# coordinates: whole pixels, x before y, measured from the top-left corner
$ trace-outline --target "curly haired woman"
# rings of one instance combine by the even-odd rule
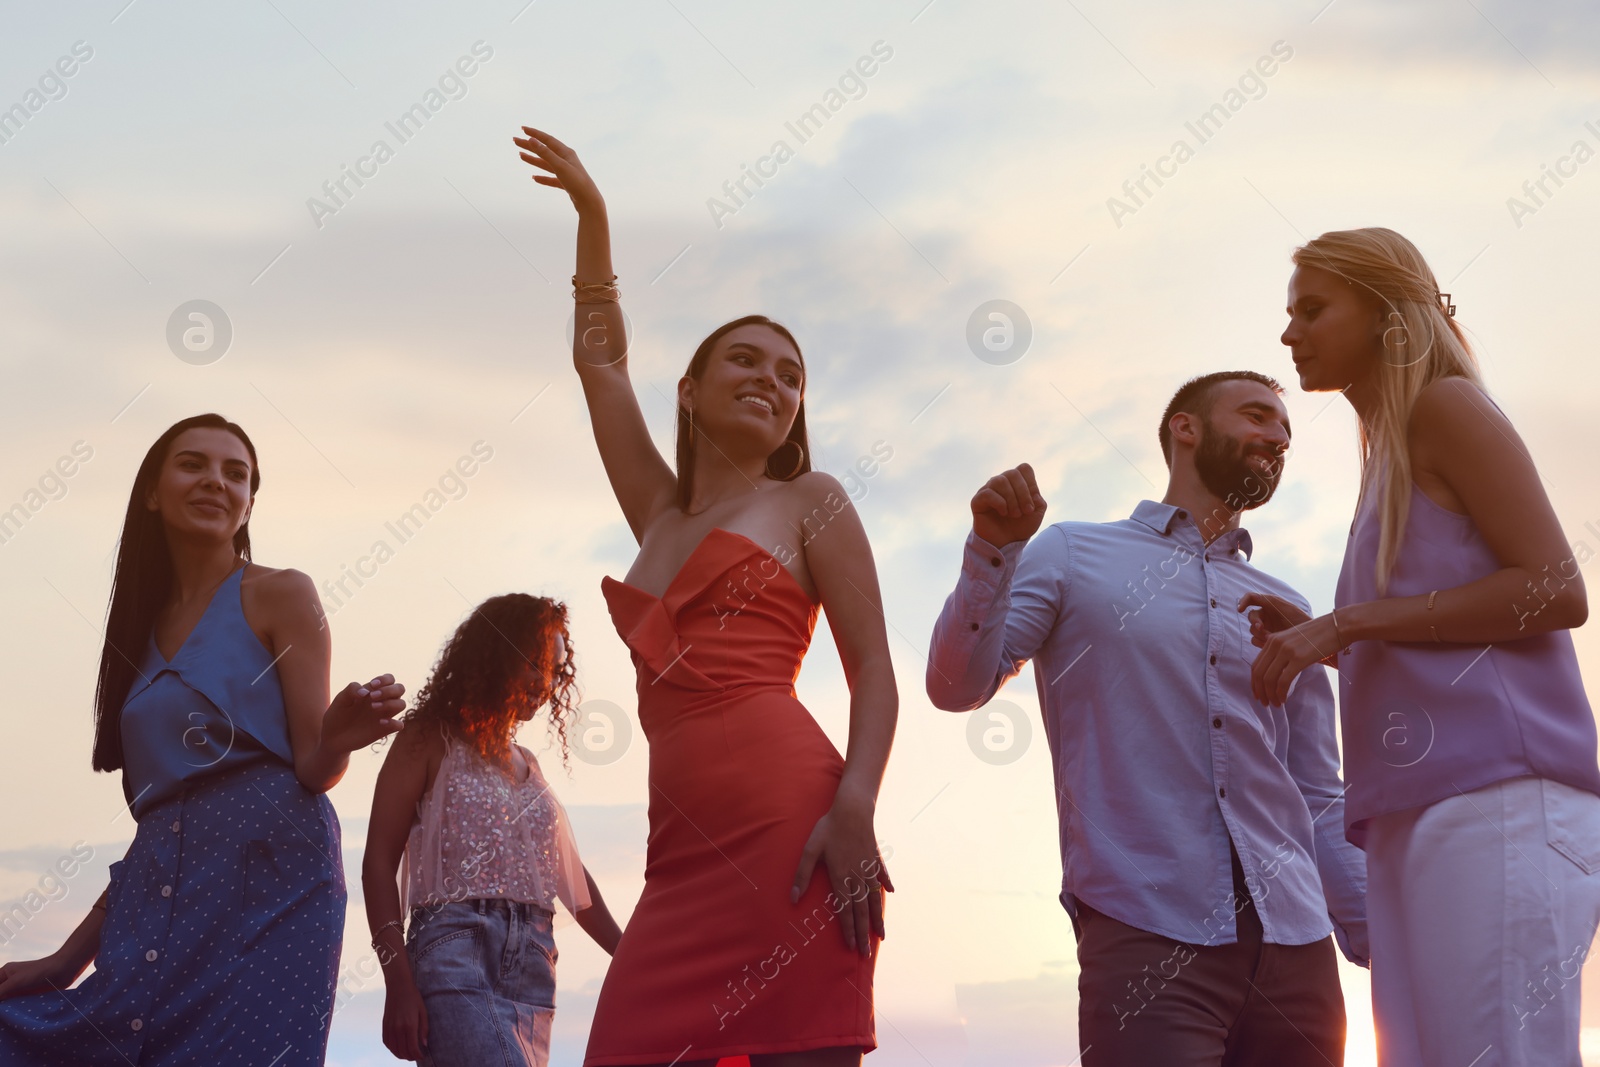
[[[398,1057],[434,1065],[547,1064],[554,1001],[556,948],[552,936],[553,902],[558,896],[583,929],[610,954],[622,935],[582,864],[564,811],[539,770],[535,755],[512,741],[517,728],[548,701],[551,731],[561,740],[564,763],[576,686],[573,654],[566,636],[566,608],[547,598],[507,593],[479,604],[445,645],[377,778],[363,867],[363,883],[369,922],[387,986],[383,1042]],[[402,940],[402,905],[395,877],[402,858],[409,925]]]

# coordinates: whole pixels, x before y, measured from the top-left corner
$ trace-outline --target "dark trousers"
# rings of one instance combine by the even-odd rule
[[[1210,947],[1189,945],[1121,923],[1079,902],[1079,915],[1074,922],[1080,967],[1079,1040],[1083,1067],[1337,1067],[1343,1064],[1346,1020],[1332,937],[1303,946],[1263,943],[1261,924],[1235,855],[1234,868],[1237,943]]]

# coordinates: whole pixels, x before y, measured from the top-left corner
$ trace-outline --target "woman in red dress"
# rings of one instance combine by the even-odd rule
[[[603,198],[573,151],[548,134],[526,126],[516,142],[537,183],[566,190],[578,212],[574,356],[604,468],[641,551],[624,580],[602,579],[602,591],[636,668],[639,723],[650,745],[646,885],[604,978],[584,1065],[656,1064],[689,1067],[747,1054],[756,1067],[856,1065],[875,1044],[872,992],[876,942],[883,937],[883,890],[893,890],[873,835],[874,808],[897,717],[897,698],[873,558],[862,524],[837,478],[810,469],[804,415],[805,364],[790,332],[760,315],[725,323],[701,343],[678,385],[676,475],[655,449],[631,386]],[[825,607],[852,693],[848,751],[844,759],[794,694],[794,682],[820,610]]]

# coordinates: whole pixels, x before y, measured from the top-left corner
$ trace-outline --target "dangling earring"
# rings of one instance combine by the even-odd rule
[[[779,481],[787,481],[792,479],[800,473],[806,458],[805,449],[798,440],[789,439],[769,456],[767,463],[767,475]],[[776,473],[773,468],[773,459],[788,446],[793,446],[797,454],[791,469],[787,473],[781,474]]]

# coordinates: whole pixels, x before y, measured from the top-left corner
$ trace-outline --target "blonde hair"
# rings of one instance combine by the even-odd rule
[[[1436,278],[1417,248],[1402,235],[1385,227],[1326,232],[1294,250],[1292,261],[1298,266],[1316,267],[1337,274],[1356,287],[1383,311],[1382,356],[1375,370],[1377,402],[1371,423],[1360,418],[1361,502],[1376,484],[1380,473],[1386,476],[1379,505],[1380,533],[1375,583],[1380,595],[1387,595],[1387,584],[1406,523],[1413,486],[1407,431],[1411,412],[1419,393],[1436,379],[1461,377],[1486,392],[1478,365],[1464,332],[1442,303]]]

